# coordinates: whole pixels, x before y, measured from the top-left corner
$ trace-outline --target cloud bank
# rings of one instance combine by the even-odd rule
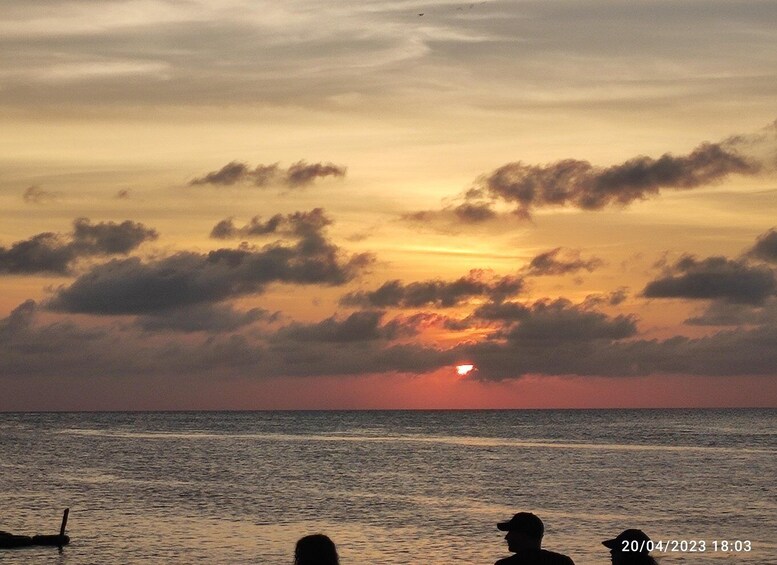
[[[405,373],[420,374],[449,368],[465,360],[478,368],[469,378],[484,380],[516,379],[528,375],[564,375],[624,377],[656,374],[719,375],[771,375],[777,359],[777,284],[770,266],[760,260],[775,230],[766,231],[740,258],[681,256],[645,286],[642,297],[708,301],[705,310],[685,321],[689,325],[726,327],[703,337],[674,336],[664,340],[641,337],[636,314],[604,312],[625,302],[626,289],[591,295],[578,302],[563,298],[518,301],[526,283],[522,277],[561,274],[598,268],[597,259],[584,259],[578,251],[558,248],[540,254],[518,275],[499,276],[478,269],[454,280],[388,281],[375,289],[346,292],[340,304],[360,309],[310,322],[293,321],[263,308],[239,308],[237,298],[259,294],[271,283],[340,286],[352,281],[373,261],[370,255],[349,255],[328,240],[324,231],[331,221],[322,208],[254,220],[236,231],[253,229],[293,239],[256,247],[244,243],[235,249],[218,249],[208,253],[183,252],[146,261],[136,257],[109,260],[82,273],[71,285],[58,288],[43,306],[26,300],[0,321],[0,370],[5,376],[42,375],[73,377],[85,373],[120,376],[180,374],[234,376],[247,378]],[[130,251],[153,234],[136,223],[94,223],[76,219],[66,244],[90,253],[118,254]],[[97,326],[79,326],[67,315],[71,313],[98,314]],[[437,310],[467,305],[469,313],[460,318],[447,317]],[[421,310],[408,315],[387,313],[394,308]]]
[[[114,260],[93,267],[74,281],[70,286],[59,289],[48,303],[49,308],[60,311],[109,315],[114,314],[143,314],[198,304],[217,302],[249,294],[261,293],[269,283],[341,285],[351,280],[374,259],[368,254],[347,255],[320,232],[320,226],[311,227],[311,221],[301,221],[292,224],[299,228],[298,239],[293,245],[276,242],[259,248],[243,245],[236,249],[221,248],[207,253],[180,252],[168,257],[146,262],[134,257],[121,260]],[[308,219],[314,216],[322,224],[325,217],[322,211],[303,216]]]

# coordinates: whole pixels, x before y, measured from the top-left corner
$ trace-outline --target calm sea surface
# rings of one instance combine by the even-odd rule
[[[291,564],[294,541],[304,534],[326,532],[338,544],[342,564],[490,564],[509,553],[494,523],[524,509],[536,512],[546,523],[545,547],[568,553],[578,565],[608,564],[610,556],[600,542],[628,527],[641,527],[655,540],[706,540],[706,553],[656,553],[663,563],[777,564],[777,410],[573,410],[543,411],[86,413],[0,414],[0,529],[22,534],[57,533],[63,508],[71,507],[68,531],[74,541],[60,553],[52,547],[0,551],[2,563],[113,564],[146,563]],[[733,552],[733,540],[750,540],[752,552]],[[712,551],[713,540],[729,540],[729,551]]]

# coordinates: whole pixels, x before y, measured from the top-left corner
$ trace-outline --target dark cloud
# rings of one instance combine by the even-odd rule
[[[164,339],[163,334],[145,338],[140,334],[114,327],[102,327],[93,331],[87,331],[69,322],[40,325],[34,324],[34,306],[17,309],[8,319],[0,321],[0,374],[5,378],[28,376],[46,376],[54,378],[73,378],[86,374],[132,378],[139,374],[148,376],[185,375],[189,378],[206,375],[238,376],[242,377],[338,375],[395,372],[423,373],[453,363],[457,352],[414,345],[391,345],[377,332],[370,336],[377,339],[352,339],[354,334],[335,324],[314,324],[307,328],[300,326],[293,330],[288,329],[263,344],[239,334],[228,337],[217,336],[198,341]],[[377,329],[377,325],[361,319],[357,326]]]
[[[668,268],[664,276],[648,283],[643,291],[643,295],[650,298],[720,299],[738,303],[758,304],[775,293],[777,286],[773,272],[767,268],[760,266],[752,266],[741,260],[732,260],[718,256],[699,260],[692,256],[686,255]]]
[[[455,206],[448,206],[440,210],[426,210],[402,214],[401,219],[411,223],[420,224],[439,223],[453,225],[468,225],[477,224],[496,219],[501,215],[495,211],[490,203],[470,202],[466,202]]]
[[[37,303],[33,300],[27,300],[12,311],[7,318],[0,320],[0,337],[6,338],[21,331],[26,330],[31,324],[37,308]]]
[[[563,298],[552,301],[544,300],[528,305],[520,302],[508,301],[500,302],[496,301],[488,302],[477,307],[471,314],[471,319],[493,322],[503,322],[506,328],[511,328],[519,333],[524,332],[529,332],[529,328],[536,327],[538,319],[544,325],[555,319],[562,326],[565,318],[586,319],[592,326],[597,319],[600,323],[605,319],[603,314],[596,312],[595,308],[605,305],[614,306],[624,301],[628,295],[625,288],[620,288],[608,294],[594,294],[587,296],[581,304],[575,305]],[[618,324],[625,324],[624,320],[633,324],[634,319],[628,317],[618,320]],[[522,329],[518,329],[517,322],[526,322]],[[559,335],[563,334],[567,330],[561,329]]]
[[[625,287],[621,287],[613,291],[608,295],[608,301],[610,305],[615,306],[620,304],[624,302],[628,297],[628,289]]]
[[[453,208],[453,211],[459,220],[465,223],[476,223],[494,219],[497,215],[490,205],[478,203],[464,203]]]
[[[634,316],[628,315],[609,316],[594,309],[591,301],[575,304],[566,299],[542,300],[529,304],[515,302],[488,303],[476,308],[470,319],[484,320],[497,328],[488,338],[476,343],[469,343],[458,347],[459,357],[471,360],[479,370],[475,378],[488,380],[492,379],[517,378],[527,374],[600,374],[594,369],[587,373],[587,367],[592,366],[599,351],[610,349],[622,340],[632,340],[637,334],[637,321]],[[610,369],[606,364],[600,368],[607,375],[611,374]]]
[[[395,319],[385,324],[381,323],[385,312],[377,311],[359,311],[351,314],[342,320],[334,316],[313,324],[305,324],[295,323],[280,329],[273,339],[277,341],[324,342],[340,343],[379,340],[390,340],[402,336],[408,336],[416,334],[415,321],[404,319]]]
[[[210,237],[214,239],[225,239],[246,238],[260,236],[275,233],[283,217],[279,213],[263,223],[258,216],[252,218],[249,224],[239,228],[235,226],[232,218],[228,218],[220,221],[214,226],[210,233]]]
[[[665,154],[657,158],[638,156],[618,164],[607,167],[596,166],[587,161],[569,158],[548,164],[536,165],[519,161],[506,164],[479,178],[473,187],[463,193],[460,198],[463,202],[435,211],[423,211],[404,214],[403,220],[426,223],[438,220],[452,224],[476,224],[507,216],[527,220],[535,209],[550,207],[572,207],[585,210],[598,210],[612,206],[623,206],[655,196],[663,190],[688,190],[721,182],[733,174],[754,175],[765,170],[777,170],[777,126],[773,125],[755,135],[733,136],[719,143],[702,143],[685,155]],[[510,214],[494,209],[499,203],[513,207]]]
[[[59,197],[58,193],[46,191],[37,186],[30,186],[24,190],[22,197],[25,203],[32,204],[45,204],[55,200]]]
[[[219,221],[213,228],[210,233],[210,237],[214,239],[229,239],[234,237],[238,237],[239,229],[235,226],[232,218],[226,218],[226,219]],[[254,220],[258,219],[256,216]]]
[[[18,307],[5,319],[0,321],[0,381],[4,377],[23,376],[34,377],[47,376],[57,378],[77,376],[85,373],[106,374],[115,371],[121,372],[122,368],[137,369],[139,361],[144,358],[142,352],[131,343],[124,344],[109,328],[90,329],[82,328],[68,321],[40,325],[36,323],[38,307],[34,301],[28,300]]]
[[[703,143],[686,156],[665,154],[657,159],[640,156],[610,167],[596,167],[585,161],[568,159],[547,165],[529,165],[519,162],[504,165],[485,177],[481,181],[485,194],[494,199],[518,205],[518,210],[527,211],[544,206],[571,206],[588,210],[597,210],[615,204],[624,205],[658,194],[661,189],[690,189],[721,181],[731,174],[753,175],[760,170],[760,166],[755,162],[731,150],[725,149],[719,144]]]
[[[29,300],[0,322],[0,379],[29,376],[58,378],[77,378],[86,374],[133,379],[137,377],[184,375],[184,379],[222,377],[257,378],[287,376],[359,375],[390,372],[423,373],[454,362],[453,352],[417,345],[392,344],[387,339],[390,334],[404,335],[402,327],[391,328],[395,320],[379,325],[379,316],[360,315],[342,320],[334,319],[315,324],[286,326],[275,335],[264,335],[264,339],[238,333],[208,336],[204,339],[179,339],[172,333],[136,331],[134,325],[114,325],[85,329],[66,321],[44,324],[36,322],[36,305]],[[368,339],[358,339],[357,330],[376,330]],[[406,320],[396,325],[406,326]]]
[[[582,270],[591,272],[600,267],[605,263],[600,259],[595,257],[588,259],[582,259],[580,250],[559,247],[535,256],[527,267],[524,272],[528,275],[535,276],[556,275],[560,275],[572,273]]]
[[[44,273],[65,274],[69,272],[70,265],[76,257],[73,249],[57,234],[48,232],[35,235],[28,239],[13,243],[10,248],[0,247],[0,273],[15,274],[23,274]]]
[[[400,315],[391,320],[390,324],[398,325],[399,329],[397,336],[401,337],[414,335],[424,330],[436,328],[446,329],[452,331],[461,331],[472,327],[473,323],[467,318],[455,318],[432,312],[419,312],[408,316]]]
[[[213,185],[228,186],[240,183],[250,183],[255,186],[262,187],[275,183],[281,184],[290,188],[301,188],[309,185],[319,178],[331,177],[344,177],[347,171],[345,167],[329,163],[308,163],[302,160],[293,164],[287,169],[281,169],[277,163],[269,165],[258,165],[253,169],[245,163],[234,161],[227,164],[217,171],[213,171],[201,177],[196,178],[188,183],[192,186],[209,184]]]
[[[347,168],[329,163],[324,164],[320,163],[309,164],[304,161],[298,161],[290,166],[286,172],[285,177],[285,181],[286,185],[293,188],[298,187],[307,186],[317,179],[329,176],[338,177],[344,177],[346,173]]]
[[[600,374],[594,368],[589,371],[600,351],[607,351],[621,340],[632,338],[637,334],[636,318],[622,315],[611,317],[592,309],[583,304],[576,304],[564,299],[538,301],[530,306],[514,303],[492,304],[479,308],[474,315],[491,320],[506,322],[502,328],[482,342],[461,346],[461,354],[472,361],[479,370],[475,378],[494,379],[515,378],[528,374]],[[611,374],[610,368],[605,365],[599,368],[606,374]]]
[[[127,254],[144,242],[157,239],[158,233],[153,228],[148,228],[142,224],[127,220],[119,224],[112,222],[104,222],[93,224],[86,218],[79,218],[73,221],[72,244],[82,255],[100,255]]]
[[[541,301],[525,307],[518,321],[506,320],[504,328],[481,342],[467,342],[449,349],[393,342],[425,324],[438,323],[425,315],[384,321],[381,314],[360,312],[346,318],[333,318],[310,324],[291,324],[271,335],[264,332],[213,334],[204,339],[173,339],[175,334],[139,332],[130,324],[82,328],[66,320],[44,324],[37,319],[35,302],[27,301],[0,322],[0,379],[28,376],[75,379],[84,374],[121,377],[186,375],[186,379],[208,376],[251,378],[298,376],[358,375],[402,372],[419,374],[450,366],[465,358],[479,369],[471,378],[494,380],[519,378],[525,375],[568,375],[624,377],[655,374],[726,375],[773,375],[777,360],[777,317],[763,318],[764,323],[756,328],[740,328],[699,338],[675,337],[661,341],[637,339],[634,319],[629,316],[608,316],[567,300]],[[401,331],[391,327],[396,321]]]
[[[685,320],[685,324],[703,326],[730,326],[753,325],[763,325],[777,320],[777,299],[771,297],[762,304],[752,304],[734,303],[723,300],[716,300],[707,305],[703,311]]]
[[[74,262],[81,258],[93,256],[125,255],[147,241],[155,240],[158,236],[156,231],[141,224],[127,220],[121,223],[105,222],[93,224],[86,218],[79,218],[73,221],[73,230],[69,235],[62,235],[49,232],[38,234],[26,240],[13,243],[10,248],[0,247],[0,273],[17,274],[49,273],[54,274],[70,274]]]
[[[619,339],[632,336],[636,333],[636,320],[630,316],[618,316],[613,319],[593,308],[599,304],[598,300],[587,300],[581,304],[574,304],[566,299],[560,298],[555,300],[541,300],[529,305],[517,302],[489,302],[478,307],[472,314],[472,318],[494,321],[505,322],[501,330],[495,335],[501,338],[532,340],[539,340],[547,342],[576,340]]]
[[[545,344],[559,344],[571,342],[585,342],[603,339],[614,340],[630,337],[636,334],[636,322],[633,317],[620,315],[611,318],[602,313],[582,308],[564,299],[551,301],[541,301],[534,304],[523,318],[509,330],[503,334],[508,340],[516,341],[541,342]]]
[[[518,293],[523,287],[523,279],[517,276],[487,277],[484,272],[476,270],[454,281],[432,280],[405,284],[398,280],[388,281],[373,291],[361,291],[349,293],[342,297],[341,304],[353,306],[415,308],[425,306],[452,307],[474,297],[488,297],[498,301]]]
[[[620,337],[631,333],[629,321],[589,318],[578,321],[584,327],[589,326],[594,329],[596,338],[592,340],[586,330],[568,330],[561,336],[554,335],[546,328],[539,332],[533,332],[526,336],[514,331],[507,339],[491,339],[458,348],[459,357],[471,360],[479,370],[472,377],[487,380],[515,379],[527,375],[570,375],[624,377],[657,374],[681,374],[711,376],[773,375],[777,360],[777,327],[774,323],[753,329],[739,329],[700,338],[678,336],[662,341],[654,340],[624,339]]]
[[[193,186],[206,184],[223,185],[230,185],[250,179],[252,172],[247,164],[234,161],[232,161],[217,171],[213,171],[201,177],[192,180],[189,184]]]
[[[603,305],[616,306],[624,302],[628,297],[628,289],[625,287],[621,287],[612,292],[603,294],[591,294],[586,297],[583,304],[587,307],[597,307]]]
[[[343,375],[363,375],[379,373],[403,373],[422,374],[453,363],[455,359],[453,352],[415,344],[406,344],[385,346],[379,341],[362,341],[356,342],[315,343],[305,342],[287,342],[283,344],[274,344],[268,348],[269,362],[274,365],[269,368],[275,375],[292,376]]]
[[[241,227],[235,226],[231,218],[222,220],[215,225],[211,232],[210,237],[217,239],[229,239],[259,237],[274,234],[308,237],[319,233],[327,226],[333,223],[332,219],[328,217],[322,208],[316,208],[310,211],[295,212],[287,215],[277,214],[264,221],[258,216],[253,217],[248,224]]]
[[[521,309],[518,316],[506,311],[503,319],[513,323],[487,340],[462,347],[462,353],[479,368],[475,377],[484,380],[518,378],[527,374],[624,376],[660,373],[718,374],[761,374],[766,364],[749,362],[747,367],[737,367],[729,359],[723,372],[719,366],[713,369],[698,348],[704,351],[714,350],[715,344],[727,342],[730,336],[721,335],[711,338],[693,339],[678,337],[661,342],[634,339],[637,334],[636,319],[632,316],[620,316],[611,317],[582,305],[576,305],[566,300],[561,299],[553,301],[542,301]],[[747,350],[752,351],[757,348],[755,334],[742,334],[747,341],[753,338]],[[736,357],[741,358],[745,351],[738,351]],[[721,356],[716,353],[714,359]]]
[[[773,228],[759,236],[755,245],[749,250],[748,255],[772,263],[777,263],[777,231]]]
[[[67,320],[45,324],[37,321],[37,306],[31,300],[18,307],[6,320],[0,320],[0,374],[4,377],[23,377],[78,378],[84,375],[132,378],[138,376],[203,375],[230,374],[249,366],[261,367],[262,354],[258,349],[247,347],[247,341],[241,336],[205,340],[200,342],[167,340],[130,330],[114,324],[90,328],[81,327]]]
[[[479,306],[473,312],[472,317],[486,320],[503,321],[510,322],[524,319],[530,314],[530,310],[526,305],[516,302],[508,301],[506,302],[489,302]]]
[[[238,311],[228,305],[196,304],[185,307],[161,311],[154,315],[148,315],[140,316],[136,321],[136,325],[146,331],[160,332],[175,331],[188,333],[195,332],[224,333],[234,331],[259,321],[273,321],[277,320],[277,315],[260,308],[254,308],[244,312]]]
[[[316,231],[302,237],[294,245],[283,245],[277,242],[258,249],[244,245],[237,249],[219,249],[205,254],[185,252],[145,263],[136,258],[112,261],[96,266],[80,277],[68,287],[58,290],[50,302],[50,308],[57,310],[98,314],[141,314],[196,304],[218,302],[237,296],[262,292],[267,284],[274,283],[340,285],[354,278],[359,271],[372,262],[372,256],[363,254],[346,257],[339,248]]]

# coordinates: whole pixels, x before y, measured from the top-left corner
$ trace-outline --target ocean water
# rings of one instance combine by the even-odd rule
[[[337,544],[342,564],[489,564],[509,554],[495,523],[519,511],[535,511],[546,523],[545,547],[569,554],[578,565],[609,564],[609,554],[600,542],[628,527],[642,528],[655,540],[705,540],[705,552],[653,552],[665,564],[777,564],[777,410],[380,411],[300,412],[65,413],[0,413],[0,529],[24,534],[57,533],[63,508],[70,507],[68,547],[0,550],[0,563],[125,564],[137,563],[291,564],[295,540],[308,533],[327,533]],[[735,540],[748,541],[752,550],[735,552]]]

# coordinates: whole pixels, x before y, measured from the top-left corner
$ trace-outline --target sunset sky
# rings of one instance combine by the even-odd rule
[[[58,1],[23,0],[0,4],[0,410],[777,406],[777,2],[749,0],[383,2],[90,0]]]

